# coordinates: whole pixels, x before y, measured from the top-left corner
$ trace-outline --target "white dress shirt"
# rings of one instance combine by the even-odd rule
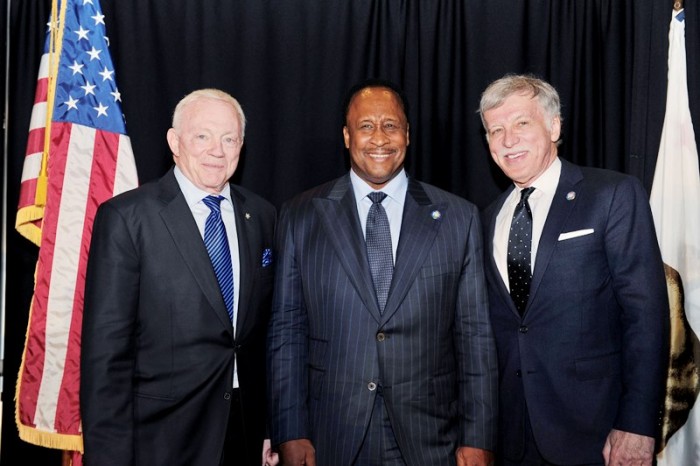
[[[561,160],[557,157],[554,162],[530,185],[535,188],[527,200],[532,213],[533,221],[531,253],[531,269],[534,273],[538,246],[551,204],[558,185],[561,171]],[[507,270],[507,253],[509,233],[513,215],[517,204],[520,200],[522,188],[516,187],[505,201],[496,219],[493,246],[493,256],[501,276],[506,286],[510,288]]]
[[[221,213],[228,239],[233,271],[234,289],[233,318],[233,328],[235,336],[235,323],[237,318],[240,287],[240,259],[237,236],[237,232],[234,211],[234,207],[232,202],[229,184],[227,182],[219,195],[223,196],[225,199],[221,201]],[[204,231],[206,220],[211,211],[202,201],[206,197],[211,194],[198,188],[183,174],[179,167],[175,166],[174,171],[175,176],[181,190],[197,224],[202,239],[204,239]],[[237,371],[234,367],[234,388],[238,387]]]
[[[403,211],[408,184],[407,175],[403,169],[379,191],[383,192],[388,195],[381,203],[387,214],[391,234],[393,259],[395,264],[397,250],[401,228]],[[376,191],[362,179],[352,170],[350,170],[350,177],[354,192],[363,235],[366,235],[366,223],[368,215],[372,202],[368,195]]]

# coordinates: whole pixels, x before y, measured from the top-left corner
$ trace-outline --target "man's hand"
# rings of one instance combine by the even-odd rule
[[[490,466],[494,464],[494,456],[492,452],[487,450],[476,448],[463,446],[458,448],[456,452],[457,466]]]
[[[285,442],[279,445],[279,455],[282,466],[316,466],[315,455],[315,450],[310,440],[306,439],[297,439]]]
[[[270,439],[265,439],[263,444],[262,461],[262,466],[277,466],[279,463],[279,455],[272,450],[271,443]]]
[[[654,438],[637,434],[617,430],[613,429],[607,437],[603,451],[603,454],[606,466],[651,466],[654,454]]]

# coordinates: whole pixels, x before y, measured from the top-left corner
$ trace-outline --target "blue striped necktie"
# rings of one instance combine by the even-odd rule
[[[373,203],[369,210],[366,225],[366,245],[371,272],[379,305],[380,311],[384,311],[393,275],[393,257],[391,235],[387,214],[381,203],[388,195],[382,192],[373,192],[367,195]]]
[[[211,211],[205,222],[204,237],[204,242],[211,260],[228,313],[230,319],[233,320],[234,286],[231,256],[226,232],[221,213],[220,204],[224,197],[211,195],[204,198],[203,201]]]

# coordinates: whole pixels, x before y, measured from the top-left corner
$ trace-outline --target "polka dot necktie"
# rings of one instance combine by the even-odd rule
[[[516,307],[522,315],[528,302],[532,274],[531,269],[532,214],[527,200],[535,188],[531,186],[521,191],[521,198],[515,209],[511,225],[508,243],[507,262],[507,269],[510,288],[510,294]]]
[[[205,222],[204,237],[204,242],[211,260],[227,310],[230,319],[233,320],[234,286],[231,256],[226,231],[221,215],[220,204],[224,197],[211,195],[204,198],[203,201],[211,211]]]
[[[388,196],[382,192],[372,192],[368,196],[373,203],[369,211],[366,224],[366,245],[371,272],[380,309],[383,312],[387,299],[393,273],[393,259],[390,229],[387,214],[381,203]]]

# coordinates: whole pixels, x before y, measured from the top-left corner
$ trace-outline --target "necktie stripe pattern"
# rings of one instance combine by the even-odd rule
[[[225,227],[221,215],[220,204],[224,197],[211,195],[204,198],[203,201],[211,211],[205,222],[204,238],[204,242],[210,257],[229,316],[230,320],[233,321],[234,286],[231,256]]]
[[[532,219],[532,213],[527,200],[535,188],[529,187],[521,191],[521,198],[515,209],[511,225],[508,243],[507,262],[507,267],[510,289],[510,294],[516,307],[521,314],[524,312],[529,296],[530,284],[532,276],[531,263]]]
[[[387,196],[384,192],[372,192],[368,196],[373,203],[368,214],[366,226],[366,245],[371,272],[379,305],[380,311],[384,311],[393,275],[393,258],[391,236],[387,214],[381,203]]]

